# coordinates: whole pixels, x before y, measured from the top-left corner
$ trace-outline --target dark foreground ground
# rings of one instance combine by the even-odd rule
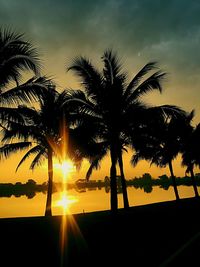
[[[61,248],[62,216],[55,216],[51,218],[39,217],[8,219],[0,219],[0,266],[4,267],[17,266],[56,266],[67,266],[71,267],[82,266],[148,266],[190,266],[200,266],[200,201],[193,199],[185,199],[177,203],[173,201],[131,208],[127,213],[120,209],[117,216],[113,217],[109,211],[101,212],[97,212],[66,217],[67,223],[67,229],[65,232],[66,239],[64,251],[61,257]]]

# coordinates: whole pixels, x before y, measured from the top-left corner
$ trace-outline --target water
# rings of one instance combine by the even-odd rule
[[[97,189],[87,189],[82,192],[79,192],[74,189],[71,189],[66,192],[57,192],[53,194],[53,198],[52,209],[53,215],[61,215],[64,213],[69,213],[73,214],[87,212],[106,210],[110,209],[110,193],[106,192],[105,188]],[[0,218],[20,217],[39,216],[43,216],[45,211],[46,195],[45,193],[37,193],[33,198],[29,198],[25,196],[13,197],[15,196],[7,197],[0,197]],[[146,193],[143,189],[132,187],[128,187],[128,194],[130,206],[135,206],[159,202],[171,200],[175,200],[173,188],[170,186],[167,191],[155,185],[150,193]],[[179,186],[178,189],[181,198],[193,197],[194,195],[193,188],[190,186]],[[122,194],[118,194],[119,208],[123,207],[123,201]]]

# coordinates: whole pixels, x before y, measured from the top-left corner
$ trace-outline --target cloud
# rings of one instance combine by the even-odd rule
[[[193,97],[196,96],[196,102],[200,100],[198,92],[200,84],[200,55],[199,51],[200,37],[200,2],[197,0],[170,0],[166,1],[156,0],[95,0],[97,1],[89,0],[60,0],[56,1],[52,0],[36,0],[32,1],[24,0],[19,1],[11,0],[0,0],[0,24],[12,26],[20,31],[22,31],[39,46],[44,55],[47,72],[54,73],[58,77],[64,77],[64,67],[71,58],[80,54],[92,58],[94,62],[98,62],[102,53],[106,48],[113,47],[123,58],[127,67],[132,72],[136,71],[149,60],[158,60],[163,68],[170,73],[171,84],[168,84],[177,88],[186,94],[187,88],[193,86]],[[184,101],[184,93],[182,93],[180,101]]]

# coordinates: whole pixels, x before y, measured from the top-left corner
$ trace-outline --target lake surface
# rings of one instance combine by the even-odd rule
[[[64,213],[69,213],[73,214],[87,212],[106,210],[110,209],[110,192],[106,192],[105,188],[87,189],[80,192],[74,189],[71,189],[66,192],[57,192],[53,194],[53,198],[52,209],[53,215],[61,215]],[[20,217],[39,216],[43,216],[45,211],[46,195],[45,193],[38,193],[32,198],[28,198],[27,196],[13,197],[15,196],[7,197],[0,197],[0,218]],[[174,194],[173,187],[170,186],[167,191],[163,189],[158,186],[154,186],[151,193],[145,193],[143,189],[132,187],[128,187],[128,194],[130,206],[135,206],[159,202],[171,200],[175,200]],[[193,197],[194,195],[193,188],[190,186],[179,186],[178,189],[181,198]],[[123,208],[123,202],[122,193],[118,194],[119,208]]]

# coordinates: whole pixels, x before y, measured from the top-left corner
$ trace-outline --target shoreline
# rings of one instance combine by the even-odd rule
[[[200,204],[200,199],[196,199],[195,197],[189,197],[185,198],[181,198],[179,201],[173,200],[163,201],[151,203],[143,204],[134,206],[130,206],[128,211],[127,211],[122,208],[118,208],[117,214],[124,213],[131,213],[135,211],[138,211],[142,209],[144,211],[146,208],[146,211],[149,210],[156,208],[161,208],[166,206],[171,207],[177,206],[180,204],[182,204],[188,202],[196,202]],[[68,217],[69,216],[77,217],[91,215],[109,214],[111,215],[111,213],[110,209],[106,209],[108,210],[101,210],[84,212],[71,214],[59,215],[53,215],[50,217],[47,218],[51,219],[56,218],[60,218],[60,219],[64,216]],[[20,216],[14,217],[10,217],[0,218],[0,223],[1,221],[2,220],[18,220],[35,219],[46,218],[45,216],[41,215],[37,216],[26,216],[18,217]]]
[[[0,233],[2,245],[0,263],[6,261],[5,266],[45,266],[61,266],[79,266],[80,264],[90,266],[111,266],[120,263],[124,266],[130,266],[129,262],[134,266],[159,266],[176,253],[196,235],[198,235],[200,222],[198,214],[200,209],[200,200],[193,198],[179,200],[179,204],[175,201],[162,202],[133,207],[126,211],[119,208],[117,216],[112,216],[110,211],[100,211],[61,216],[53,216],[49,218],[42,216],[35,217],[3,218],[0,219]],[[200,242],[199,235],[195,240],[175,257],[172,262],[178,261],[177,265],[162,265],[165,266],[178,266],[181,262],[189,264],[180,266],[194,266],[192,260],[199,254],[197,253]],[[64,238],[66,242],[63,256],[61,256],[61,232],[64,220],[66,223],[66,228],[64,232]]]

